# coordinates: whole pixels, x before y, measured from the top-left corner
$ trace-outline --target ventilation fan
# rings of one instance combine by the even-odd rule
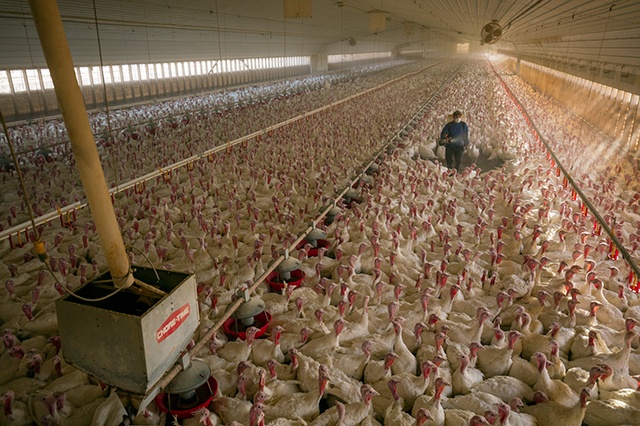
[[[482,28],[481,35],[481,43],[491,44],[495,43],[499,40],[502,35],[503,31],[501,26],[496,20],[492,20],[492,21],[488,23]]]

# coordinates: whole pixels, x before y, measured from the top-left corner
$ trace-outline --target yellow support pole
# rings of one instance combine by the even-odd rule
[[[29,0],[31,9],[45,58],[53,81],[58,102],[65,124],[87,199],[115,286],[119,288],[132,286],[133,279],[127,255],[116,218],[93,135],[90,126],[80,87],[77,82],[72,59],[57,4],[56,0]]]

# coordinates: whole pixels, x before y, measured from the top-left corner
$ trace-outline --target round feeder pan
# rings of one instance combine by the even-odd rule
[[[349,201],[344,203],[346,204],[343,206],[348,209],[351,209],[358,204],[360,204],[362,200],[361,199],[357,199],[353,198],[355,199],[349,199]]]
[[[211,375],[206,382],[196,389],[196,393],[198,400],[194,406],[187,408],[177,408],[180,404],[179,398],[180,398],[178,394],[171,394],[163,392],[159,394],[155,397],[154,401],[159,410],[181,419],[192,418],[196,411],[209,405],[217,392],[218,386],[216,379]],[[171,405],[172,409],[169,408]]]
[[[309,249],[307,253],[308,257],[317,257],[318,255],[318,250],[321,248],[328,248],[330,244],[327,240],[323,239],[319,239],[315,241],[317,242],[317,247],[313,247]],[[306,243],[306,241],[302,240],[304,241],[300,242],[296,248],[299,250],[303,249]]]
[[[352,188],[357,190],[360,186],[367,187],[371,187],[373,180],[371,176],[366,173],[360,177],[357,181],[352,184]],[[350,197],[353,199],[357,199],[363,197],[359,193],[354,197]]]
[[[275,291],[282,291],[284,288],[284,282],[281,281],[277,281],[278,277],[278,271],[273,271],[267,276],[266,280],[270,287]],[[297,269],[290,272],[291,280],[286,282],[288,286],[299,287],[305,277],[305,273],[301,269]],[[316,256],[317,254],[317,248],[316,250]]]
[[[228,318],[223,324],[223,330],[228,337],[236,339],[245,340],[246,336],[245,327],[234,318]],[[259,329],[255,336],[257,338],[262,336],[266,331],[268,326],[272,319],[272,315],[267,311],[264,311],[254,317],[254,324],[252,325]]]

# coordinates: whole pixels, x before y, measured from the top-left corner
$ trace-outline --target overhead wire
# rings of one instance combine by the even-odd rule
[[[615,5],[611,5],[609,9],[607,19],[605,25],[604,32],[602,33],[602,37],[600,41],[600,44],[596,58],[596,62],[599,62],[602,50],[606,36],[610,18],[613,9]],[[583,111],[581,115],[583,117],[587,117],[587,109],[590,104],[590,99],[592,95],[595,82],[596,81],[592,80],[590,82],[589,90],[587,94],[587,98],[583,103]]]
[[[571,19],[569,27],[569,34],[566,46],[566,48],[564,56],[568,58],[569,53],[570,39],[571,41],[574,22],[576,12],[575,8],[571,16]],[[558,34],[559,32],[559,24],[558,27]]]
[[[538,32],[540,37],[553,29],[554,25],[563,20],[566,13],[573,9],[573,18],[574,31],[588,35],[594,33],[594,29],[602,22],[603,10],[603,4],[596,2],[584,2],[578,6],[573,5],[570,1],[565,1],[563,5],[558,5],[552,9],[545,9],[545,11],[539,14],[533,19],[529,19],[526,25],[521,24],[511,29],[510,34],[526,34],[534,28]],[[616,17],[626,17],[625,8],[631,8],[633,3],[621,1],[607,5],[615,5]],[[631,22],[624,28],[632,30],[634,24]],[[578,13],[578,7],[582,8]]]
[[[96,33],[100,63],[100,71],[105,107],[107,130],[110,139],[112,150],[111,148],[111,153],[114,157],[113,165],[114,181],[116,192],[119,187],[119,175],[118,171],[119,159],[118,150],[116,147],[116,141],[113,135],[113,130],[111,124],[111,115],[110,111],[105,78],[104,77],[104,65],[101,41],[99,27],[98,17],[97,13],[96,0],[92,0],[93,6],[94,20],[96,29]],[[114,196],[114,201],[119,204],[120,203],[119,198]]]
[[[24,2],[21,2],[21,9],[23,17],[23,26],[25,34],[31,67],[32,69],[36,69],[34,61],[33,56],[29,34],[26,23],[26,18],[28,14],[24,12]],[[46,101],[44,93],[44,86],[38,92],[43,103],[43,105],[46,105]],[[30,83],[27,75],[25,83],[30,91],[31,90]],[[31,101],[29,98],[29,103],[31,107]],[[45,130],[43,126],[43,133]]]
[[[64,291],[78,299],[88,302],[93,303],[102,301],[112,297],[123,289],[125,287],[116,287],[114,291],[104,296],[96,298],[88,298],[79,295],[72,290],[68,287],[63,285],[63,284],[56,275],[53,270],[51,266],[48,258],[42,261],[51,275]]]
[[[88,298],[79,295],[67,286],[62,283],[54,272],[43,244],[40,240],[39,234],[34,245],[36,253],[60,288],[69,294],[81,300],[91,303],[93,303],[105,300],[120,292],[124,287],[116,287],[115,290],[102,297],[94,298]],[[94,13],[98,40],[99,53],[100,53],[102,80],[104,93],[105,103],[107,110],[107,123],[109,131],[111,133],[110,120],[104,75],[104,71],[99,34],[95,0],[93,0]],[[14,156],[14,161],[23,190],[24,197],[28,208],[31,221],[34,228],[37,232],[35,221],[31,207],[28,201],[27,194],[17,160],[11,142],[9,141],[10,147]],[[8,134],[5,121],[0,112],[0,117],[8,139]],[[117,170],[116,172],[116,187],[117,185]]]
[[[574,10],[571,16],[571,23],[569,29],[569,33],[568,37],[570,41],[572,36],[573,24],[573,20],[575,16],[575,10]],[[560,24],[556,25],[556,35],[559,39],[560,36]],[[569,43],[567,43],[566,50],[564,54],[564,57],[568,57],[569,53]],[[548,93],[548,90],[549,78],[546,79],[547,86],[543,89],[545,93]],[[553,50],[558,49],[560,49],[560,46],[554,46]]]
[[[594,56],[592,45],[601,44],[602,40],[603,25],[607,24],[606,31],[610,32],[610,28],[615,24],[615,31],[612,36],[608,34],[606,41],[616,42],[616,45],[624,44],[627,39],[631,44],[636,37],[629,32],[629,18],[624,18],[630,10],[631,4],[627,1],[609,2],[603,11],[603,5],[585,1],[578,5],[570,1],[565,1],[552,9],[546,8],[539,8],[533,17],[530,12],[528,19],[515,26],[511,27],[509,33],[511,41],[530,46],[531,53],[535,55],[548,56],[550,48],[559,49],[564,48],[574,56],[586,58]],[[610,49],[599,49],[599,61],[617,64],[624,64],[634,57],[635,51]],[[571,36],[571,34],[582,34],[579,39]],[[567,26],[570,36],[566,41]],[[542,45],[546,47],[541,51]]]
[[[525,6],[508,18],[505,18],[504,28],[510,30],[509,32],[512,38],[523,33],[530,33],[532,30],[536,32],[540,31],[543,25],[547,24],[547,28],[552,29],[557,32],[558,28],[551,25],[554,20],[546,17],[547,12],[543,11],[541,15],[536,18],[530,18],[524,21],[521,20],[526,16],[529,16],[535,6],[539,4],[541,0],[535,0],[535,3]],[[562,3],[552,9],[558,12],[555,16],[562,16],[567,10]],[[514,25],[515,21],[520,21],[519,25]],[[540,16],[545,16],[543,19]]]
[[[515,17],[510,19],[508,23],[505,24],[505,27],[508,28],[515,22],[524,17],[528,14],[539,5],[539,4],[544,2],[544,0],[536,0],[535,3],[527,7],[522,9],[519,13],[517,13]]]
[[[21,2],[21,8],[23,16],[22,22],[24,30],[25,30],[25,37],[27,44],[29,56],[32,67],[33,68],[35,68],[32,51],[31,47],[29,34],[27,28],[26,22],[26,18],[28,15],[24,10],[24,2]]]
[[[214,69],[217,64],[222,62],[222,54],[221,39],[220,28],[219,15],[218,0],[214,0],[215,2],[215,7],[216,25],[215,32],[217,41],[218,51],[218,61],[217,63],[213,65],[212,70]],[[222,69],[219,69],[220,73],[222,73]]]
[[[147,20],[146,5],[145,0],[142,0],[143,12],[144,25],[145,33],[146,38],[145,38],[147,50],[147,59],[149,64],[151,64],[150,50],[149,35],[149,27],[147,24]]]
[[[22,191],[23,198],[27,209],[34,232],[35,237],[33,241],[34,250],[39,259],[43,262],[46,268],[54,279],[60,286],[60,288],[79,299],[89,302],[96,302],[101,301],[113,296],[120,291],[122,287],[118,288],[111,293],[103,297],[91,299],[80,296],[63,284],[56,275],[51,266],[47,252],[44,243],[41,239],[41,229],[38,229],[35,223],[35,219],[22,173],[14,147],[12,140],[9,134],[5,119],[0,108],[0,119],[12,156],[15,168]]]
[[[515,6],[515,2],[509,2],[509,6],[507,10],[505,10],[503,14],[499,17],[498,18],[498,13],[501,6],[504,2],[500,1],[499,0],[496,4],[494,11],[491,14],[491,19],[494,19],[500,22],[509,11]]]

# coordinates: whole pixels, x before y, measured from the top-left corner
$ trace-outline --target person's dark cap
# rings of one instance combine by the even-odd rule
[[[453,112],[453,117],[461,117],[462,115],[463,114],[459,111],[457,110]]]

